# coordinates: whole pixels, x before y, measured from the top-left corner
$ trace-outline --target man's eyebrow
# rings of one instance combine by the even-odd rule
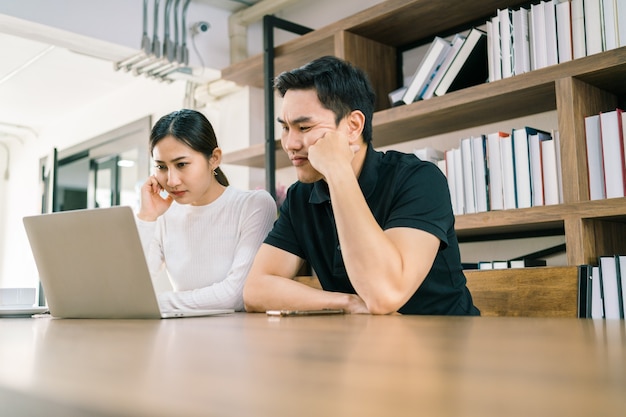
[[[290,124],[296,124],[309,122],[313,119],[309,116],[302,116],[292,120]],[[277,117],[277,119],[278,123],[283,124],[289,124],[279,117]]]

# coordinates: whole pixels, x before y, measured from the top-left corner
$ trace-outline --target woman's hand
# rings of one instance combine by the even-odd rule
[[[146,181],[141,188],[141,203],[139,211],[137,215],[139,219],[146,221],[156,221],[157,218],[167,211],[174,199],[169,195],[164,199],[160,194],[164,189],[157,180],[155,176],[150,176]]]

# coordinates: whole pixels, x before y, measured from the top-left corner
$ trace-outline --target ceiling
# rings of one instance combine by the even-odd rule
[[[30,132],[35,134],[43,126],[60,116],[71,112],[112,92],[129,86],[140,78],[128,72],[114,70],[113,59],[101,59],[71,51],[63,47],[56,46],[12,34],[0,33],[0,50],[2,54],[0,61],[0,141],[12,138],[19,140],[20,132]],[[260,0],[193,0],[203,2],[232,12],[255,3]],[[121,46],[118,50],[109,50],[107,54],[120,60],[128,56],[129,49]]]

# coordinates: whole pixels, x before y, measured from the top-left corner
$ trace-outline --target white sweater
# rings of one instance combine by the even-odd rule
[[[202,206],[181,205],[174,202],[170,208],[154,222],[147,222],[136,218],[139,232],[149,268],[153,278],[165,267],[174,291],[163,292],[157,296],[161,310],[170,310],[174,308],[209,309],[226,308],[240,311],[244,309],[242,294],[245,280],[257,251],[270,230],[277,215],[276,205],[270,194],[263,190],[243,191],[229,186],[219,198],[210,204]]]

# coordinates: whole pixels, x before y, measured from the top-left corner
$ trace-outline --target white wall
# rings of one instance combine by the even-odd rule
[[[170,85],[139,77],[122,91],[116,92],[96,103],[87,105],[74,114],[69,114],[40,129],[39,135],[25,138],[22,142],[7,137],[2,141],[10,147],[11,162],[10,166],[11,178],[7,181],[0,175],[0,287],[33,287],[37,285],[37,273],[22,223],[22,217],[40,212],[39,160],[54,146],[61,150],[97,136],[149,115],[153,115],[153,120],[184,105],[185,85],[181,80]],[[23,0],[0,2],[0,13],[136,49],[140,48],[143,1],[139,0]],[[210,103],[202,110],[215,125],[220,146],[226,151],[242,148],[264,140],[262,91],[246,88],[217,102]],[[227,25],[227,12],[215,9],[198,0],[191,3],[187,21],[191,23],[201,20],[210,22],[211,28],[206,37],[197,37],[197,46],[203,57],[204,66],[215,69],[220,69],[229,65],[229,43]],[[354,0],[338,2],[334,0],[319,0],[315,2],[301,1],[276,15],[313,28],[318,28],[380,2],[373,0]],[[226,165],[225,170],[233,186],[255,188],[264,186],[264,174],[262,170]],[[262,52],[261,24],[251,25],[248,38],[250,54]],[[0,147],[0,174],[5,171],[5,149]],[[190,64],[198,65],[199,61],[190,44]],[[277,44],[291,37],[287,34],[276,33]]]

